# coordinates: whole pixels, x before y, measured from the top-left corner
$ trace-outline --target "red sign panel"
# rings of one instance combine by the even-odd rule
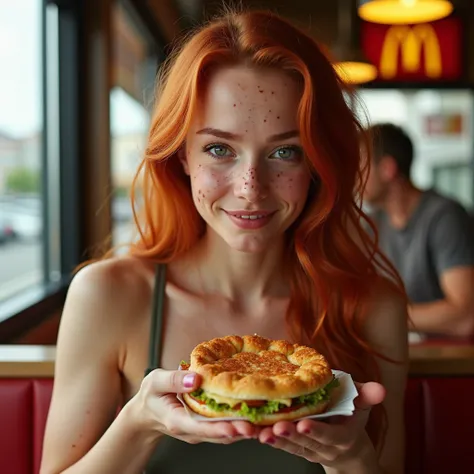
[[[430,136],[458,136],[463,134],[464,124],[463,116],[460,114],[432,114],[424,117],[425,133]]]
[[[434,22],[415,25],[385,25],[366,22],[361,23],[361,46],[368,60],[378,67],[379,74],[378,79],[382,81],[449,81],[461,79],[463,71],[462,62],[462,27],[459,18],[452,17]]]

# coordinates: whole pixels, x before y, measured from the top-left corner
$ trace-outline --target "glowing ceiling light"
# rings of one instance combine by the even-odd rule
[[[357,45],[357,40],[354,34],[354,20],[356,20],[356,16],[355,12],[356,4],[353,0],[339,0],[338,5],[338,36],[336,45],[331,49],[334,54],[333,67],[343,82],[350,84],[362,84],[374,80],[377,76],[377,69],[374,65],[370,63]]]
[[[451,1],[445,0],[359,0],[358,15],[364,20],[376,23],[395,25],[396,24],[412,24],[429,22],[441,19],[451,14],[453,7]]]
[[[348,84],[363,84],[372,81],[377,78],[378,73],[376,67],[370,63],[359,61],[342,61],[334,64],[334,69],[342,80],[343,81]]]

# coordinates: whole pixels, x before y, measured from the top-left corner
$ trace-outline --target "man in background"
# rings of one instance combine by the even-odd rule
[[[373,153],[370,171],[364,194],[364,201],[375,211],[372,217],[378,229],[381,249],[397,268],[405,284],[410,302],[409,313],[414,330],[428,334],[468,337],[474,335],[474,236],[471,218],[460,204],[431,190],[423,191],[414,186],[410,179],[410,174],[414,153],[412,140],[401,128],[391,124],[379,124],[368,129],[373,137]]]

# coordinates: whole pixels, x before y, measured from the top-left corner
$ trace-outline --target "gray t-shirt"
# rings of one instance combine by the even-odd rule
[[[405,228],[400,230],[392,227],[385,212],[378,212],[372,217],[378,228],[381,249],[396,267],[404,282],[410,300],[415,303],[430,302],[445,298],[440,283],[441,274],[446,270],[459,266],[474,266],[474,244],[473,219],[460,204],[433,191],[424,191],[418,205]]]

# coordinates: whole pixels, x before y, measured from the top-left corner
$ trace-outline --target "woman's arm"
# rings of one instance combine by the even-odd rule
[[[383,449],[379,461],[381,471],[390,474],[400,474],[404,473],[405,449],[405,424],[404,403],[409,361],[408,356],[408,315],[406,301],[382,280],[379,288],[373,292],[374,295],[364,329],[368,339],[376,349],[387,357],[400,362],[396,364],[380,359],[378,360],[381,376],[381,384],[386,388],[386,395],[383,404],[387,413],[388,429]]]
[[[125,409],[115,418],[118,408],[122,402],[119,363],[121,352],[119,341],[123,340],[124,318],[127,312],[134,311],[129,293],[123,290],[126,277],[115,272],[117,263],[112,260],[90,265],[79,272],[73,280],[66,301],[61,321],[57,344],[57,358],[53,394],[46,428],[41,469],[41,474],[74,473],[141,473],[159,437],[142,432],[138,433],[128,415],[129,410]]]

